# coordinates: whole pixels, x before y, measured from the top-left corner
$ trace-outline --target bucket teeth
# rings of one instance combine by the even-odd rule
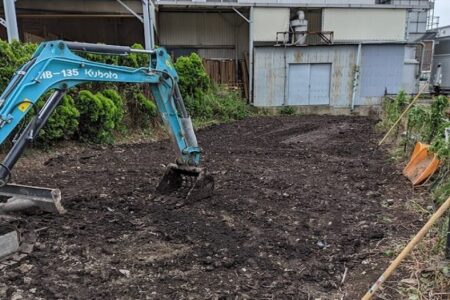
[[[162,179],[156,189],[157,197],[155,200],[171,204],[175,204],[175,206],[180,206],[207,198],[212,195],[214,187],[214,180],[212,176],[208,174],[205,169],[196,167],[187,166],[172,164],[170,164],[167,169]]]

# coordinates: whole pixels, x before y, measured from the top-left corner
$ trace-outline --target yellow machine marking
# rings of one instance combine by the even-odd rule
[[[18,108],[21,112],[25,112],[27,109],[31,104],[28,99],[25,99],[23,103],[19,104]]]

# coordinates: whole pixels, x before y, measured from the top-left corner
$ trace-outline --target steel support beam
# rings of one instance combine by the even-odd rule
[[[127,5],[123,2],[120,0],[115,0],[121,5],[129,12],[137,18],[143,23],[144,22],[143,18]]]
[[[20,40],[18,31],[16,15],[15,4],[15,0],[3,0],[6,26],[8,38],[8,42],[12,42],[14,40]]]
[[[248,23],[252,22],[237,9],[235,7],[231,8],[241,17]]]
[[[142,23],[143,23],[144,27],[144,31],[145,49],[150,50],[154,48],[153,22],[152,17],[150,12],[150,8],[152,8],[152,4],[151,0],[142,0],[142,10],[143,12],[142,17],[126,4],[120,0],[115,0]]]
[[[150,11],[151,4],[151,0],[142,0],[143,12],[144,31],[145,45],[145,49],[149,50],[154,48],[154,43],[153,26],[153,22]]]

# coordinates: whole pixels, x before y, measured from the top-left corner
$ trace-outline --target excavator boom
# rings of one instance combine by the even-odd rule
[[[17,139],[13,142],[13,146],[0,165],[0,194],[9,198],[8,203],[0,203],[0,212],[8,212],[24,207],[39,206],[45,210],[62,212],[63,209],[59,202],[59,190],[11,184],[9,182],[11,170],[25,149],[37,136],[39,131],[46,123],[68,89],[87,82],[108,82],[149,84],[161,117],[170,132],[178,153],[177,164],[171,164],[156,191],[163,196],[185,198],[193,197],[194,190],[202,199],[211,195],[214,183],[212,177],[199,167],[201,150],[198,145],[191,120],[185,108],[178,85],[178,76],[166,51],[162,48],[150,50],[133,49],[129,47],[61,41],[49,41],[41,44],[31,59],[18,70],[0,97],[0,144],[4,142],[18,126],[20,122],[30,110],[36,107],[36,103],[43,94],[50,90],[54,91],[40,111],[33,118]],[[136,53],[149,56],[150,65],[135,68],[105,64],[88,60],[74,53],[79,51],[104,54],[125,55]],[[186,189],[186,182],[192,182],[192,187]],[[189,181],[184,180],[187,174],[191,177]],[[180,194],[180,190],[186,190],[185,194]],[[53,201],[54,205],[48,205],[48,201]]]

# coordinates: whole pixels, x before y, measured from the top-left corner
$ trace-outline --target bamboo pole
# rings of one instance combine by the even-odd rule
[[[411,102],[408,106],[402,113],[397,120],[392,126],[382,139],[380,141],[378,144],[379,147],[383,142],[384,142],[391,132],[397,125],[403,117],[409,110],[412,106],[419,98],[421,94],[425,91],[426,85],[424,85],[419,91],[418,93]]]
[[[361,299],[362,300],[370,300],[375,293],[393,272],[398,266],[405,257],[411,252],[414,247],[425,235],[429,230],[434,223],[448,210],[450,206],[450,196],[432,216],[428,221],[416,235],[408,244],[384,272]]]

